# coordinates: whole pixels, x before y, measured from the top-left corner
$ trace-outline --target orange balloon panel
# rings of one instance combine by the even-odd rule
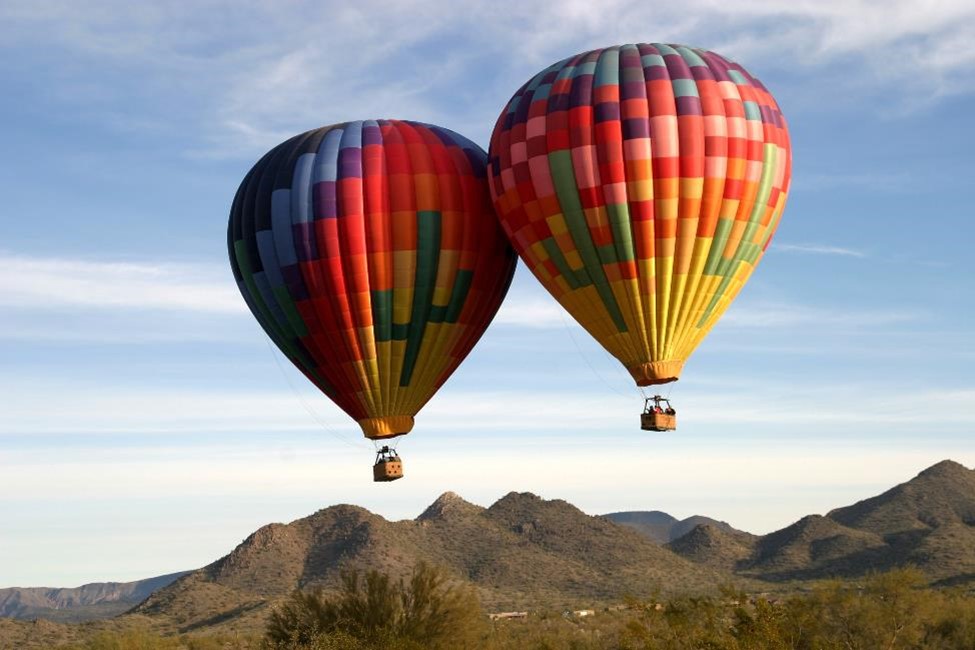
[[[562,306],[630,371],[639,386],[676,381],[684,363],[743,287],[769,244],[785,205],[791,170],[791,152],[786,122],[770,93],[742,67],[711,52],[677,45],[639,44],[604,48],[570,57],[538,73],[514,95],[496,123],[489,148],[489,183],[496,211],[512,244],[530,269]]]

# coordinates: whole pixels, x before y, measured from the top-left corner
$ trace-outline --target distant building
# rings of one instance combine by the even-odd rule
[[[528,612],[500,612],[498,613],[489,613],[489,620],[524,619],[528,617]]]
[[[596,610],[592,609],[578,609],[571,612],[569,610],[565,610],[562,614],[562,618],[583,618],[587,616],[596,616]]]

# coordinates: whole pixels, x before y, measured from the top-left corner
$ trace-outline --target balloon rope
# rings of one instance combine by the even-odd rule
[[[298,400],[314,421],[328,433],[342,442],[357,449],[368,448],[367,445],[355,443],[349,440],[333,429],[316,413],[306,401],[292,381],[279,359],[276,350],[269,340],[266,340],[268,347],[273,358],[281,373]]]
[[[590,361],[576,340],[567,321],[566,320],[561,310],[558,311],[561,320],[573,344],[580,356],[596,377],[612,391],[624,397],[628,398],[631,396],[621,392],[612,385],[603,375],[599,373]]]

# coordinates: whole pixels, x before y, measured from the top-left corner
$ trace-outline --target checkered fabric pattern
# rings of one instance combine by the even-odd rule
[[[485,179],[486,153],[475,144],[446,128],[406,121],[382,120],[343,123],[302,133],[272,149],[248,172],[233,201],[228,230],[229,260],[242,295],[264,330],[279,348],[318,388],[360,424],[367,438],[385,438],[410,432],[414,416],[470,352],[492,319],[509,287],[516,259],[494,216]]]
[[[742,67],[714,53],[681,45],[637,44],[598,49],[565,59],[538,73],[512,97],[496,123],[489,148],[489,184],[495,207],[506,234],[528,267],[564,308],[628,369],[640,386],[677,380],[684,363],[743,287],[769,244],[785,205],[791,170],[791,149],[785,120],[769,91]]]

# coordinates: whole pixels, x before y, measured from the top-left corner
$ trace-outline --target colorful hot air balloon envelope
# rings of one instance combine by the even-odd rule
[[[770,92],[741,66],[709,51],[676,45],[636,44],[594,50],[565,59],[538,73],[512,97],[496,123],[489,148],[489,183],[495,207],[506,234],[531,271],[571,315],[628,369],[639,386],[675,381],[687,359],[735,298],[766,250],[783,212],[790,180],[791,154],[786,122]]]
[[[492,209],[485,178],[486,153],[475,144],[448,129],[404,120],[354,121],[316,129],[294,137],[269,151],[246,175],[233,201],[228,231],[229,256],[242,296],[269,337],[314,385],[359,423],[366,437],[379,440],[410,432],[415,415],[466,357],[492,320],[509,286],[517,259],[500,229]]]

